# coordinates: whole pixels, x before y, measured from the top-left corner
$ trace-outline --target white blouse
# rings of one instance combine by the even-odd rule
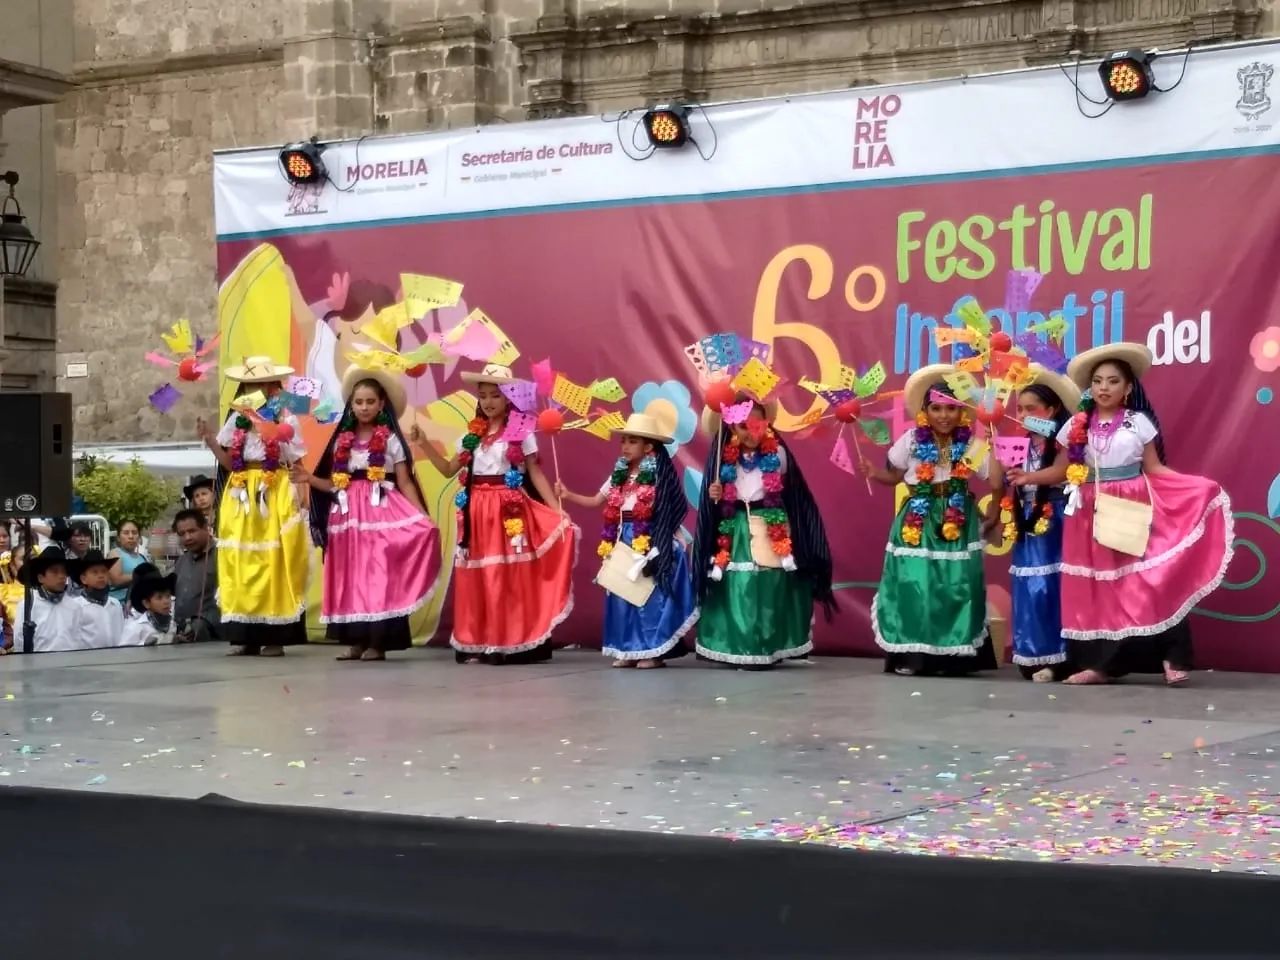
[[[893,467],[904,472],[903,482],[909,486],[917,483],[917,468],[921,461],[912,456],[915,427],[903,433],[891,447],[888,453],[888,460]],[[934,477],[931,482],[937,484],[950,480],[951,464],[939,462],[935,465]],[[973,475],[982,478],[988,477],[990,456],[986,455],[979,466],[973,470]],[[976,434],[970,441],[970,446],[979,441]]]
[[[108,598],[105,604],[96,604],[81,596],[68,598],[62,602],[74,604],[76,608],[77,626],[79,634],[79,648],[88,649],[106,648],[120,646],[124,627],[124,611],[121,603],[113,598]]]
[[[171,621],[168,630],[162,633],[151,622],[146,614],[134,611],[126,614],[120,646],[147,646],[172,643],[176,632],[174,622]]]
[[[500,476],[506,473],[510,465],[507,459],[508,441],[497,440],[486,447],[483,443],[475,449],[470,467],[473,476]],[[537,454],[538,450],[536,436],[532,433],[523,440],[521,446],[526,458]],[[456,449],[459,454],[463,451],[462,441],[465,437],[459,439]]]
[[[282,463],[291,464],[302,459],[306,452],[298,420],[291,414],[283,413],[278,422],[290,424],[294,432],[292,441],[280,444],[280,458]],[[262,462],[266,455],[265,443],[256,430],[250,429],[246,433],[243,457],[246,462]],[[240,412],[233,410],[216,437],[218,444],[229,450],[232,444],[236,428],[235,421]]]
[[[638,499],[637,494],[633,492],[623,498],[621,510],[625,512],[634,510]],[[599,494],[607,498],[612,488],[612,479],[607,479],[599,490]],[[626,488],[624,483],[624,490]]]
[[[35,626],[33,652],[58,652],[83,649],[78,612],[74,598],[66,596],[56,604],[47,601],[37,594],[33,594],[32,616]],[[26,619],[25,600],[19,603],[15,619],[13,652],[23,652],[22,629]]]
[[[738,465],[738,471],[737,478],[735,483],[738,501],[749,504],[758,502],[764,499],[765,494],[763,482],[763,473],[758,467],[758,458],[757,466],[750,470],[744,469],[740,461]],[[788,468],[787,452],[779,446],[777,453],[780,463],[779,474],[786,475]]]
[[[1126,411],[1121,414],[1124,418],[1124,422],[1112,437],[1105,450],[1097,449],[1104,443],[1096,427],[1091,425],[1086,453],[1086,464],[1091,467],[1112,468],[1141,464],[1146,445],[1158,437],[1158,432],[1149,417],[1140,412]],[[1057,435],[1058,442],[1065,449],[1069,444],[1071,425],[1069,421]]]
[[[395,465],[407,461],[404,446],[393,433],[387,440],[385,462],[385,468],[389,476]],[[357,443],[351,449],[349,461],[349,469],[355,471],[368,469],[370,456],[368,448]]]

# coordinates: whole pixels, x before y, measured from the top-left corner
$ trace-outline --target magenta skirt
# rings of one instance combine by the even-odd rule
[[[1102,492],[1132,500],[1149,501],[1154,505],[1151,533],[1145,556],[1139,558],[1118,553],[1095,542],[1093,535],[1095,489],[1092,481],[1080,489],[1084,504],[1065,522],[1061,576],[1062,636],[1076,640],[1117,640],[1158,635],[1180,623],[1190,614],[1192,608],[1222,583],[1233,551],[1233,521],[1229,497],[1217,483],[1202,477],[1173,473],[1100,483]]]
[[[353,480],[347,492],[348,513],[337,510],[330,514],[324,564],[321,622],[326,624],[365,623],[409,616],[429,603],[438,581],[441,565],[438,529],[429,517],[419,512],[398,490],[384,486],[379,504],[372,503],[372,483],[363,479]]]

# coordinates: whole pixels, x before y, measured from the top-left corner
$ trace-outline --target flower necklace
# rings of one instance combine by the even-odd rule
[[[624,457],[619,457],[610,478],[611,488],[607,495],[600,543],[597,549],[598,556],[605,559],[611,554],[618,539],[624,502],[634,495],[635,504],[631,511],[633,530],[631,548],[637,555],[646,556],[650,549],[650,520],[653,514],[656,492],[655,483],[657,464],[656,457],[650,454],[640,459],[635,477],[630,475],[631,463]]]
[[[509,466],[504,475],[504,484],[502,513],[504,531],[515,551],[521,552],[525,544],[524,532],[525,528],[522,514],[525,455],[521,443],[507,442],[506,455]],[[497,441],[501,431],[490,433],[488,418],[478,417],[468,423],[467,433],[462,440],[462,451],[457,455],[462,468],[458,476],[460,488],[455,497],[455,506],[458,512],[459,531],[462,525],[463,512],[468,507],[469,499],[466,487],[475,451],[482,446],[487,448]]]
[[[246,462],[243,456],[252,422],[244,412],[238,412],[234,421],[234,429],[231,446],[229,451],[232,468],[229,480],[232,495],[246,510],[248,504]],[[261,462],[261,476],[257,492],[259,508],[264,517],[268,515],[267,494],[274,482],[280,463],[281,444],[276,436],[262,436],[264,456]],[[270,401],[258,412],[265,422],[277,423],[281,412],[278,404]]]
[[[350,461],[352,450],[356,443],[355,418],[349,413],[342,421],[333,452],[331,481],[335,490],[340,491],[348,489],[351,481]],[[368,455],[367,480],[376,484],[386,480],[386,451],[391,432],[388,415],[384,409],[377,416],[373,432],[367,447]]]
[[[1022,490],[1019,488],[1015,499],[1014,492],[1007,492],[1000,501],[1001,510],[1010,514],[1011,519],[1003,525],[1002,533],[1004,540],[1015,541],[1019,536],[1018,521],[1022,514],[1023,507]],[[1054,512],[1053,503],[1045,502],[1039,509],[1039,515],[1030,529],[1023,531],[1027,537],[1041,536],[1048,532]],[[1050,440],[1044,442],[1049,443],[1054,441]]]
[[[764,492],[761,509],[756,512],[767,524],[773,552],[780,558],[782,568],[789,571],[796,570],[789,524],[782,497],[783,485],[778,439],[770,426],[761,441],[758,451],[742,450],[740,440],[734,435],[722,448],[719,480],[723,485],[720,507],[721,517],[718,528],[717,549],[710,574],[713,580],[720,580],[731,561],[735,523],[736,503],[738,498],[736,486],[740,468],[751,469],[757,466],[761,472]]]
[[[911,455],[917,461],[916,478],[900,530],[903,542],[910,546],[917,546],[921,543],[924,523],[931,509],[935,494],[933,482],[938,465],[950,465],[950,474],[943,493],[946,499],[941,534],[944,540],[955,541],[960,538],[966,521],[965,509],[971,468],[963,459],[971,439],[968,413],[962,413],[960,424],[952,434],[944,455],[925,413],[917,415]]]

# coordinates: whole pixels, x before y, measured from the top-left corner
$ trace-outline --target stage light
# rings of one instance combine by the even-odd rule
[[[311,140],[284,146],[279,156],[281,168],[288,182],[293,185],[308,185],[322,182],[327,179],[327,171],[321,156],[325,148],[313,137]]]
[[[690,139],[688,120],[690,108],[686,106],[671,105],[650,108],[643,116],[643,124],[650,143],[654,148],[666,149],[683,147]]]
[[[1151,65],[1152,55],[1138,49],[1111,54],[1100,63],[1099,70],[1104,91],[1112,101],[1126,101],[1144,98],[1155,88]]]

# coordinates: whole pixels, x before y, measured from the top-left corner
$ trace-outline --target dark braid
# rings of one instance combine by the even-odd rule
[[[656,461],[655,482],[655,502],[653,515],[650,525],[650,538],[652,547],[659,550],[659,555],[652,561],[650,569],[656,582],[661,589],[669,593],[672,587],[676,561],[674,549],[674,538],[689,510],[673,463],[664,445],[655,442],[652,454]]]
[[[1046,408],[1054,408],[1057,412],[1053,415],[1054,433],[1051,437],[1045,438],[1043,455],[1040,464],[1040,469],[1046,469],[1054,463],[1058,452],[1056,436],[1072,415],[1056,392],[1044,384],[1034,383],[1021,391],[1036,396]],[[1013,495],[1016,506],[1014,513],[1014,523],[1020,535],[1032,531],[1053,491],[1049,485],[1040,484],[1037,489],[1032,511],[1024,510],[1025,489],[1020,487],[1013,488]]]

